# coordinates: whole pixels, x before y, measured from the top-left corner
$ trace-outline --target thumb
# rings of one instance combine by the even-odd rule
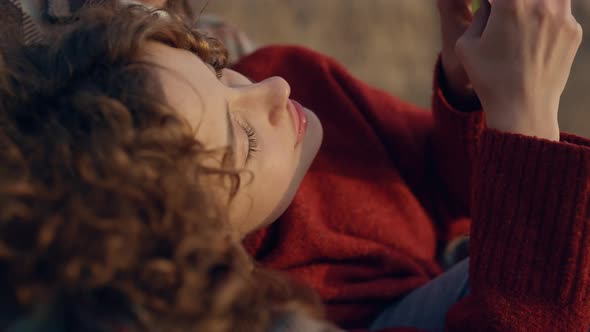
[[[488,20],[491,12],[491,6],[488,0],[483,0],[479,9],[475,14],[472,23],[469,28],[465,31],[464,37],[470,39],[479,39],[483,33],[487,25]]]
[[[480,7],[475,14],[472,22],[470,26],[455,44],[455,53],[463,66],[467,73],[469,73],[472,63],[472,57],[476,51],[478,43],[486,28],[491,12],[491,6],[489,0],[483,0]]]

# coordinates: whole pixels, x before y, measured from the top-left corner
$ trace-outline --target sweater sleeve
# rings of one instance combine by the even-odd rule
[[[452,308],[447,318],[447,330],[455,332],[464,331],[587,331],[590,325],[589,279],[590,267],[590,197],[590,141],[570,135],[564,135],[559,143],[485,129],[480,142],[480,153],[474,166],[472,205],[473,216],[470,269],[471,295]]]
[[[590,277],[590,174],[590,141],[570,135],[562,135],[562,142],[553,142],[485,129],[482,134],[478,155],[473,167],[472,209],[473,217],[470,268],[470,295],[455,305],[447,315],[446,332],[507,331],[588,331],[590,324]],[[378,332],[399,332],[407,330],[391,328]]]
[[[451,205],[456,214],[460,216],[469,216],[470,198],[470,181],[477,143],[485,126],[485,118],[479,104],[451,103],[449,97],[441,62],[439,57],[435,70],[433,89],[432,108],[434,120],[433,147],[433,155],[436,165],[437,176],[447,190],[449,198],[447,204]]]

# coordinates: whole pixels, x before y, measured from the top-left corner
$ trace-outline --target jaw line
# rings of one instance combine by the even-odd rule
[[[308,123],[308,134],[312,135],[314,130],[319,136],[319,143],[314,154],[308,164],[304,163],[304,157],[303,153],[305,150],[306,145],[313,144],[313,140],[305,139],[301,142],[299,161],[294,174],[296,175],[291,180],[287,190],[283,195],[279,202],[268,218],[263,223],[263,227],[264,227],[276,221],[289,207],[292,203],[305,177],[318,154],[322,144],[323,134],[323,129],[320,121],[314,113],[306,109],[308,118],[313,117],[317,119],[313,123],[313,126],[310,120]]]

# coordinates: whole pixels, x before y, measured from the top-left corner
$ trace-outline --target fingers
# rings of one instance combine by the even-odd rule
[[[489,1],[494,4],[494,9],[523,14],[563,14],[572,15],[572,0],[495,0],[493,1]]]
[[[498,32],[507,32],[506,25],[533,20],[537,22],[540,26],[548,22],[552,22],[561,21],[565,26],[572,25],[575,30],[579,30],[578,24],[572,14],[572,4],[570,0],[483,0],[481,9],[475,15],[473,24],[469,28],[466,33],[466,38],[480,38],[486,28]]]
[[[472,23],[465,33],[464,37],[469,38],[478,39],[483,33],[487,25],[488,20],[491,12],[491,7],[488,0],[482,1],[480,9],[476,12]]]
[[[546,133],[549,137],[551,127],[544,126],[556,119],[560,97],[567,82],[573,61],[580,44],[582,35],[581,27],[572,14],[571,10],[572,4],[571,0],[494,0],[491,5],[486,1],[476,14],[473,22],[456,44],[455,51],[481,101],[488,113],[488,124],[496,123],[494,128],[499,128],[506,123],[506,118],[514,119],[521,118],[521,123],[531,123],[536,125],[522,127],[523,131],[513,131],[529,134],[539,128],[538,137]],[[505,110],[510,110],[508,118]]]
[[[568,13],[572,13],[572,9],[571,0],[561,0],[563,6],[565,11]]]
[[[472,47],[473,43],[477,42],[480,38],[486,28],[491,11],[490,5],[488,1],[484,0],[481,5],[480,9],[476,12],[472,23],[461,38],[460,37],[455,46],[455,52],[465,66],[469,66],[470,64],[468,60],[466,54]]]

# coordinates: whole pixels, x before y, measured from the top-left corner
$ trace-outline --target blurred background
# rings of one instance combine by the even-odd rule
[[[294,44],[303,45],[334,57],[344,64],[352,73],[373,85],[421,106],[428,106],[430,102],[432,73],[437,54],[440,48],[439,25],[435,0],[210,0],[205,13],[218,15],[246,32],[257,45],[276,44]],[[584,40],[572,72],[561,106],[560,119],[562,130],[590,137],[590,0],[572,0],[576,17],[586,32]]]

